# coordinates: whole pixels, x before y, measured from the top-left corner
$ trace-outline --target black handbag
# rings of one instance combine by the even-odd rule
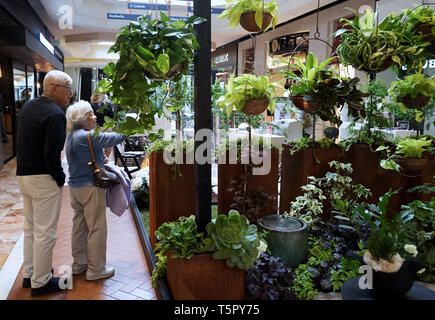
[[[97,187],[106,188],[104,189],[109,188],[116,185],[120,183],[120,181],[116,174],[113,173],[107,170],[103,164],[103,166],[96,162],[92,146],[90,135],[89,131],[87,135],[92,157],[92,163],[94,167],[95,180],[95,184]]]

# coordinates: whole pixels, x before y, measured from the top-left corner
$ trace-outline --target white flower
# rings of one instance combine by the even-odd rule
[[[414,245],[410,245],[408,244],[404,246],[404,250],[409,253],[413,255],[413,257],[416,257],[418,254],[417,247]]]
[[[266,252],[267,248],[267,244],[264,241],[260,240],[260,243],[258,247],[257,246],[258,254],[257,258],[261,255],[259,254]]]
[[[131,182],[131,186],[132,190],[137,190],[141,188],[143,180],[142,177],[138,177],[134,178]]]

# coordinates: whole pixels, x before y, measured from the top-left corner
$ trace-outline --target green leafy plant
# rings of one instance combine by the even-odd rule
[[[432,97],[435,93],[435,78],[429,78],[424,75],[425,74],[419,73],[407,75],[404,79],[397,80],[392,82],[391,87],[388,92],[391,97],[395,99],[395,100],[402,109],[402,111],[406,111],[406,106],[402,102],[398,101],[398,97],[405,97],[416,98],[420,96],[425,96]]]
[[[272,113],[274,112],[276,103],[274,96],[275,94],[276,84],[271,82],[267,76],[258,76],[251,74],[243,74],[235,78],[234,72],[230,77],[226,86],[226,95],[218,99],[217,103],[221,108],[225,109],[228,116],[233,112],[233,108],[234,106],[238,112],[242,110],[247,100],[256,99],[265,99],[269,100],[268,110]]]
[[[120,107],[117,111],[135,112],[138,118],[127,117],[121,120],[108,122],[106,127],[114,128],[118,132],[127,134],[142,133],[146,130],[151,130],[155,123],[155,115],[163,116],[163,109],[154,103],[152,98],[161,80],[172,79],[176,81],[180,79],[182,75],[188,73],[188,65],[194,54],[194,50],[199,48],[193,29],[195,24],[201,23],[205,19],[197,17],[191,17],[185,21],[180,20],[173,22],[161,11],[159,20],[149,20],[144,16],[122,28],[109,52],[119,54],[119,60],[115,63],[111,62],[104,68],[105,78],[99,82],[98,92],[108,92],[112,94],[111,100]]]
[[[431,26],[431,32],[434,37],[435,35],[435,10],[430,8],[430,5],[425,6],[415,5],[415,9],[406,9],[401,12],[407,17],[405,21],[409,28],[418,31],[418,27],[422,25],[427,25]]]
[[[291,66],[294,70],[289,70],[284,73],[288,79],[292,80],[293,84],[289,87],[293,96],[304,96],[305,101],[316,103],[317,106],[313,108],[312,114],[319,116],[322,120],[341,125],[341,121],[337,114],[338,110],[342,108],[346,102],[349,112],[356,117],[364,113],[364,108],[363,97],[367,95],[358,90],[356,86],[359,81],[358,78],[349,79],[340,77],[337,70],[329,70],[327,66],[333,58],[327,59],[319,64],[317,58],[310,52],[307,56],[305,64],[298,58],[294,58],[297,64]]]
[[[240,18],[243,13],[255,12],[255,21],[258,27],[262,29],[263,12],[271,14],[272,18],[271,24],[274,29],[277,22],[277,16],[279,13],[276,0],[270,2],[266,2],[262,0],[226,0],[227,4],[226,3],[225,10],[217,17],[221,19],[228,18],[230,22],[228,28],[234,28],[239,24]],[[265,30],[269,29],[270,25],[265,29]]]
[[[396,73],[403,66],[407,66],[407,71],[416,70],[421,70],[428,54],[425,51],[425,47],[430,44],[424,41],[423,36],[415,33],[406,27],[402,21],[402,15],[397,16],[393,14],[388,15],[377,25],[377,15],[378,14],[366,9],[364,18],[360,17],[355,10],[348,8],[355,14],[355,18],[351,21],[344,18],[340,20],[345,22],[342,29],[338,30],[335,34],[336,37],[341,36],[343,41],[337,49],[339,53],[341,61],[346,65],[351,65],[358,69],[370,72],[376,72],[384,70],[394,63]],[[351,26],[351,30],[344,28],[348,26]]]
[[[366,198],[371,194],[369,190],[359,184],[355,184],[350,176],[353,170],[350,164],[344,164],[337,161],[330,161],[329,166],[334,168],[336,172],[327,172],[324,177],[316,178],[312,176],[308,177],[308,184],[301,187],[304,192],[302,196],[297,197],[295,201],[291,202],[289,213],[285,213],[284,216],[292,216],[304,219],[309,225],[317,221],[319,215],[323,213],[324,201],[328,201],[333,205],[337,204],[351,206],[351,198],[355,199]]]
[[[214,241],[208,249],[213,252],[213,258],[217,260],[226,260],[227,267],[236,267],[240,269],[247,270],[252,267],[258,258],[259,252],[257,248],[260,244],[260,240],[257,234],[257,228],[255,224],[250,224],[248,220],[245,216],[241,215],[235,210],[230,210],[228,215],[217,215],[219,216],[205,227],[208,234]]]
[[[267,247],[266,243],[259,238],[263,235],[257,233],[257,227],[254,225],[250,225],[247,219],[234,210],[231,210],[227,215],[219,215],[206,225],[207,235],[198,232],[195,220],[195,216],[185,217],[181,217],[176,221],[163,223],[155,232],[157,241],[154,252],[156,257],[156,266],[153,271],[152,277],[154,287],[157,279],[165,274],[166,270],[166,265],[167,253],[171,252],[171,258],[182,258],[189,259],[196,254],[210,252],[215,260],[225,259],[228,267],[235,267],[246,270],[252,267],[259,257],[260,253],[265,251]]]
[[[300,264],[295,270],[295,274],[296,276],[294,280],[294,284],[293,289],[295,293],[297,298],[303,300],[310,300],[314,298],[318,291],[314,286],[311,273],[308,269],[308,264]]]

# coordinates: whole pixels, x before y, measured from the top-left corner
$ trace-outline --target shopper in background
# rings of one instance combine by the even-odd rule
[[[4,124],[3,117],[4,101],[2,96],[0,93],[0,129],[1,133],[2,143],[7,143],[9,142]]]
[[[62,290],[59,286],[59,278],[53,276],[52,263],[52,256],[53,248],[56,242],[56,234],[61,204],[62,190],[66,179],[61,164],[61,152],[64,146],[66,131],[66,120],[65,115],[61,108],[69,103],[72,92],[72,79],[64,72],[54,70],[47,73],[44,79],[42,96],[28,101],[21,108],[19,117],[17,133],[17,176],[24,203],[24,240],[23,287],[32,287],[31,296],[37,296]]]
[[[91,105],[95,115],[96,115],[97,119],[97,123],[101,128],[105,122],[103,117],[107,116],[113,119],[114,115],[114,106],[112,102],[110,100],[107,95],[94,93],[94,94],[91,98]],[[104,109],[102,108],[105,107]]]
[[[101,132],[95,137],[93,133],[96,126],[96,117],[90,104],[85,101],[79,101],[68,108],[66,115],[68,123],[72,130],[68,135],[66,143],[66,152],[70,176],[69,181],[71,200],[71,205],[74,210],[72,237],[72,254],[74,261],[72,267],[73,274],[79,274],[86,271],[86,280],[95,280],[112,276],[115,272],[114,267],[106,267],[106,246],[107,234],[106,211],[106,196],[105,189],[95,186],[95,176],[93,171],[92,158],[88,138],[89,132],[96,161],[101,165],[105,164],[103,148],[113,147],[125,140],[126,136],[111,132]]]

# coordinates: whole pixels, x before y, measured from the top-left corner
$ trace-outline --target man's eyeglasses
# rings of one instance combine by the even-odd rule
[[[50,84],[53,85],[58,86],[66,88],[70,91],[72,92],[72,86],[69,86],[57,84]]]

